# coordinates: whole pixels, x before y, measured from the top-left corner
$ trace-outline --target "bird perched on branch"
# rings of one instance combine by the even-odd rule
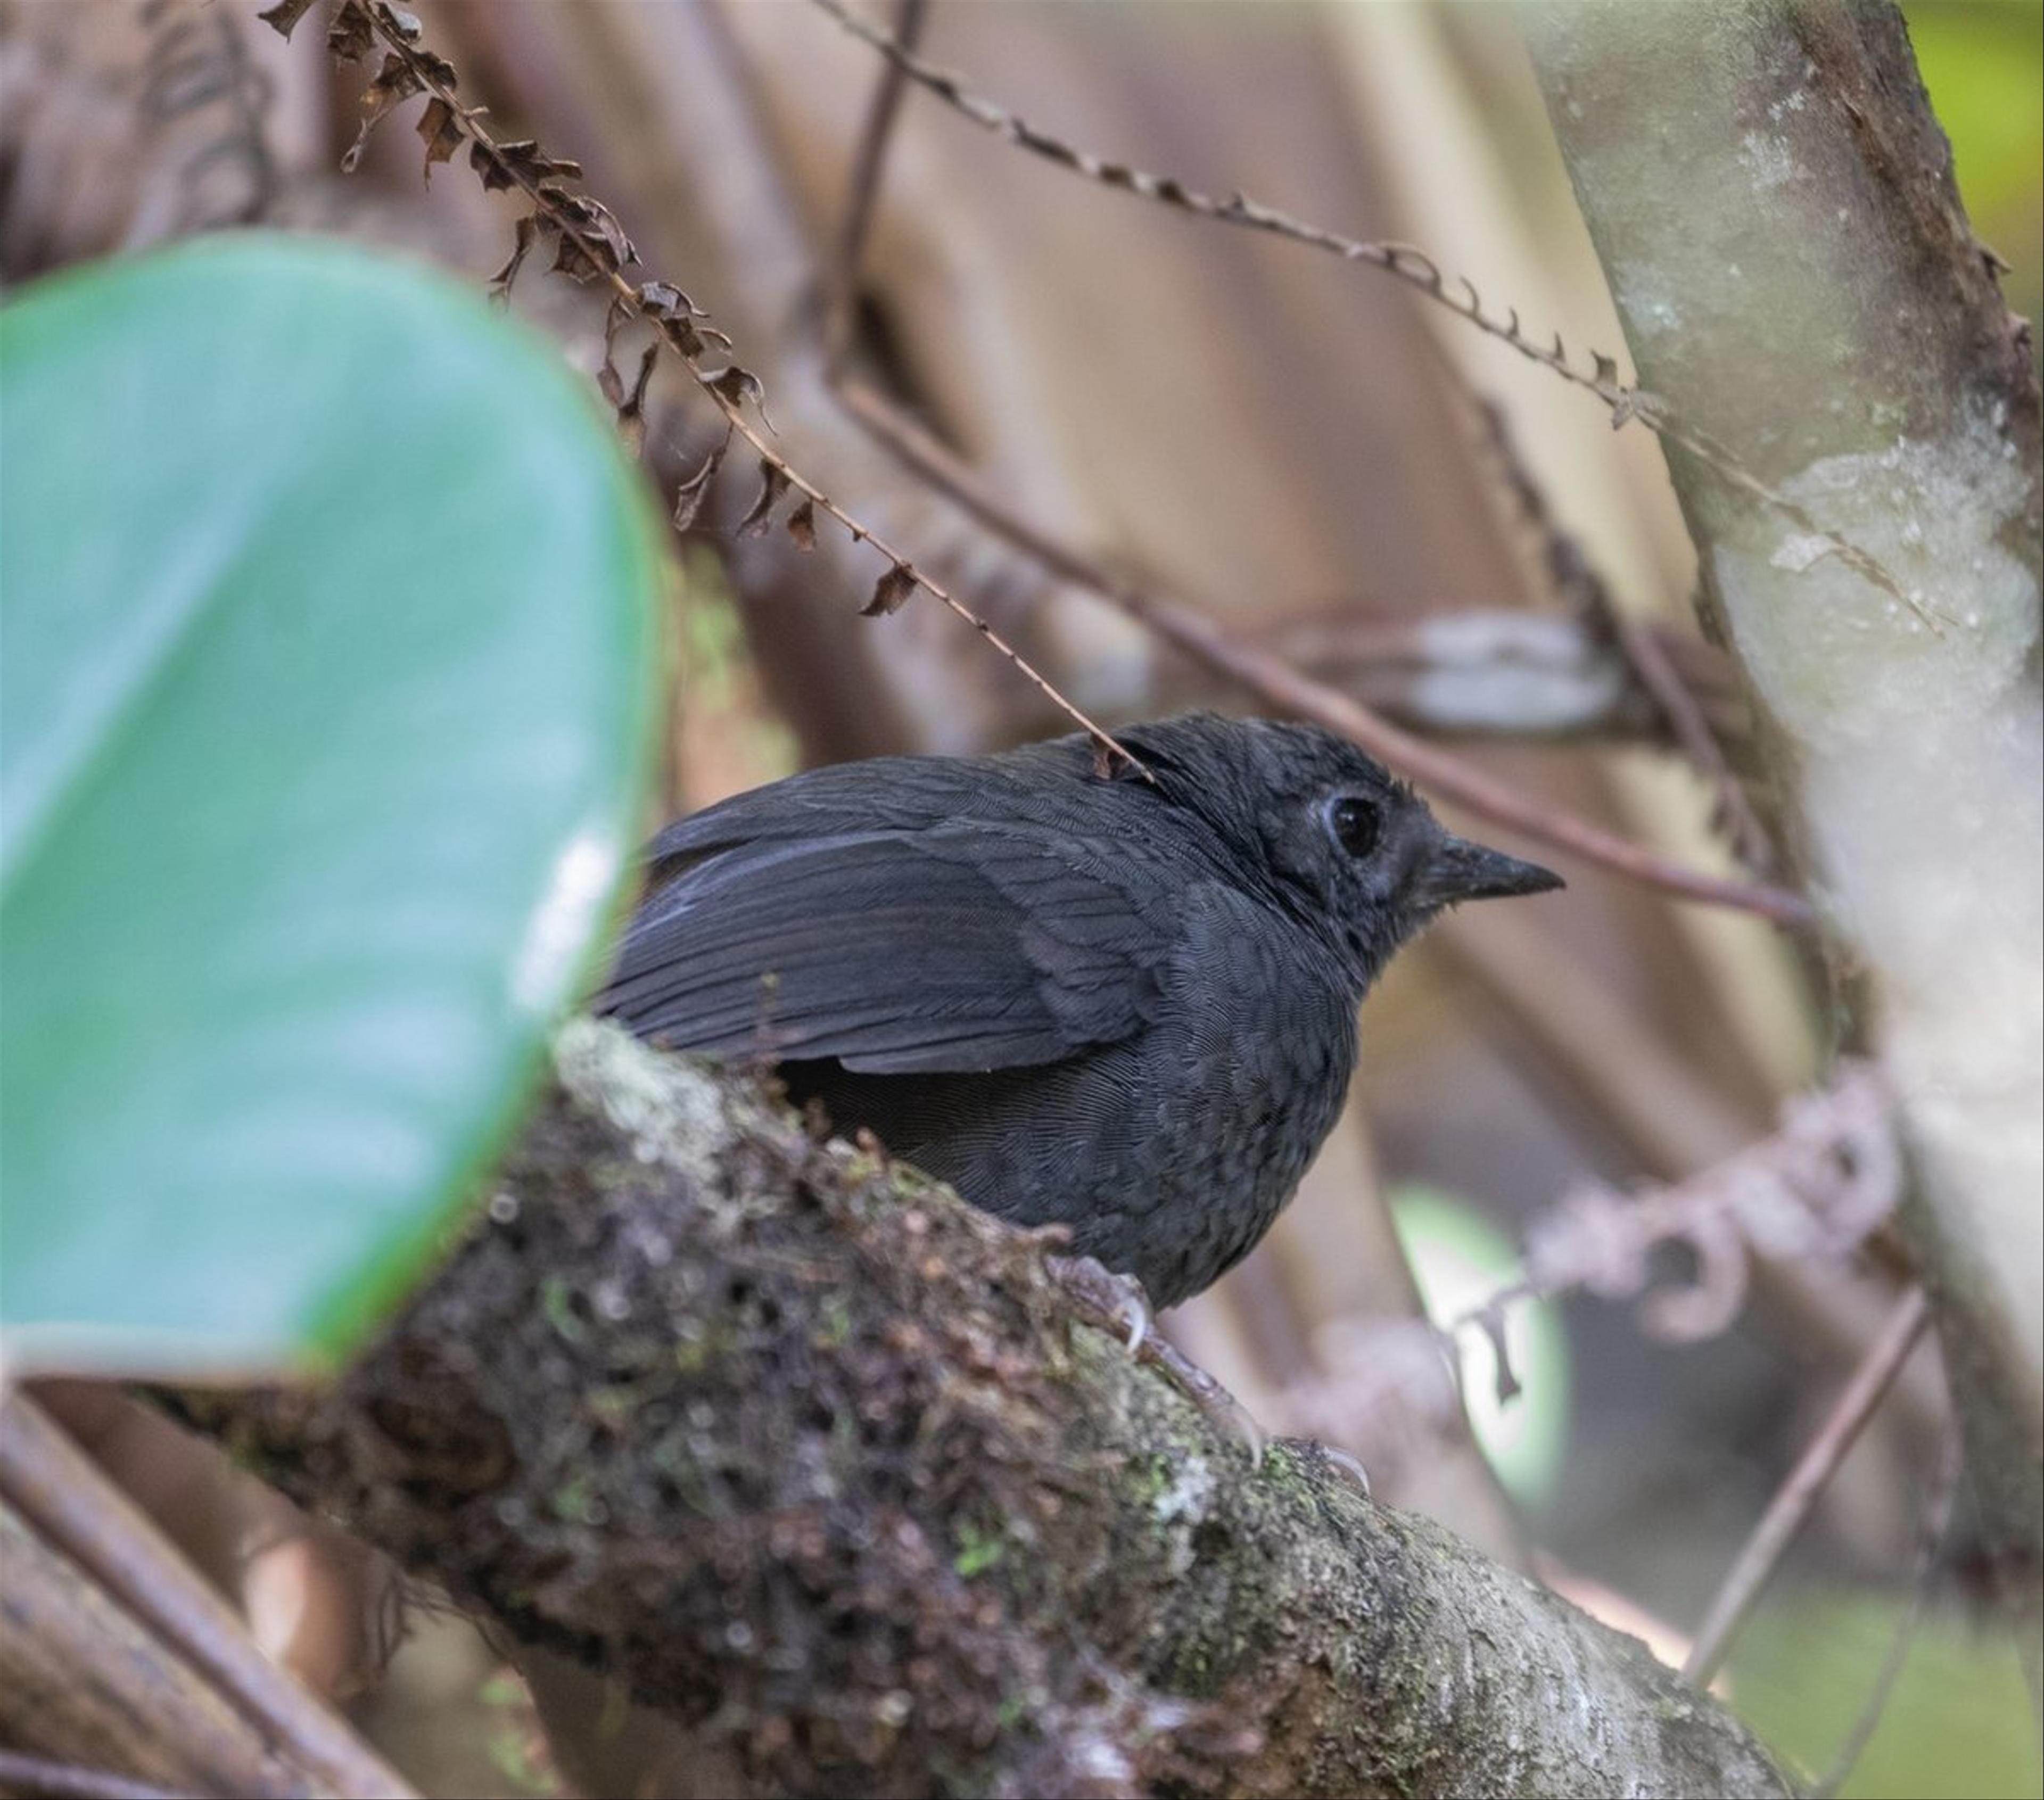
[[[1357,1006],[1395,950],[1444,908],[1468,899],[1534,893],[1562,885],[1550,871],[1448,835],[1415,794],[1353,745],[1311,726],[1196,715],[1140,727],[1120,735],[1143,770],[1103,773],[1085,735],[976,758],[887,758],[819,769],[738,796],[669,827],[650,846],[648,887],[596,1007],[673,1049],[772,1060],[797,1101],[819,1100],[838,1130],[865,1128],[985,1210],[1022,1224],[1068,1226],[1074,1251],[1139,1279],[1155,1305],[1168,1307],[1208,1287],[1259,1241],[1335,1122],[1358,1057]]]

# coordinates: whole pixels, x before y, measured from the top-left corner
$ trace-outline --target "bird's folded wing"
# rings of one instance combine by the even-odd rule
[[[778,813],[748,819],[745,811],[718,808],[669,831],[652,847],[657,887],[634,918],[597,1008],[678,1049],[786,1058],[835,1057],[851,1070],[879,1073],[987,1070],[1050,1063],[1131,1034],[1150,1016],[1173,938],[1169,896],[1151,877],[1140,902],[1120,879],[1128,865],[1112,845],[1076,842],[1069,832],[1010,823],[837,831],[800,837]]]

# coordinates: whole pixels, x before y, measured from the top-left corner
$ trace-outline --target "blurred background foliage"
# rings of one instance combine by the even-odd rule
[[[1576,648],[1570,690],[1605,696],[1570,728],[1449,733],[1494,776],[1697,865],[1728,868],[1705,782],[1682,761],[1607,639],[1554,595],[1479,403],[1496,409],[1554,518],[1602,571],[1620,608],[1666,637],[1740,768],[1753,762],[1736,687],[1693,624],[1693,560],[1654,439],[1367,271],[1084,185],[911,94],[893,142],[859,279],[852,367],[1058,534],[1424,728],[1444,730],[1426,628],[1439,619],[1535,621]],[[1729,1563],[1893,1303],[1895,1261],[1763,1262],[1734,1326],[1700,1344],[1654,1339],[1626,1306],[1571,1297],[1553,1309],[1557,1353],[1527,1357],[1517,1420],[1531,1468],[1498,1479],[1456,1416],[1417,1403],[1382,1348],[1442,1270],[1507,1245],[1579,1184],[1677,1181],[1763,1134],[1836,1046],[1815,975],[1766,927],[1571,865],[1567,894],[1453,919],[1400,960],[1365,1009],[1363,1064],[1348,1114],[1293,1207],[1256,1256],[1163,1325],[1274,1430],[1311,1430],[1366,1462],[1381,1499],[1424,1510],[1679,1658]],[[428,36],[502,130],[579,160],[656,275],[679,283],[737,340],[796,465],[986,614],[1083,705],[1112,721],[1245,699],[1088,596],[1048,579],[909,478],[844,413],[824,381],[818,317],[877,59],[806,4],[414,0]],[[1577,352],[1623,344],[1505,5],[937,5],[924,34],[931,58],[1064,139],[1224,194],[1236,189],[1352,236],[1409,240]],[[0,3],[0,274],[6,280],[252,217],[409,248],[482,282],[505,259],[516,210],[453,165],[423,186],[411,105],[394,112],[344,182],[363,71],[330,67],[311,29],[283,46],[225,1],[199,10],[220,48],[263,71],[263,103],[152,104],[160,45],[129,6]],[[1062,729],[1065,723],[975,637],[932,605],[860,620],[878,561],[829,532],[814,549],[736,532],[754,487],[736,460],[678,549],[663,816],[813,762],[912,748],[964,751]],[[549,1779],[529,1715],[474,1633],[428,1608],[390,1660],[388,1572],[141,1418],[99,1432],[98,1449],[249,1605],[262,1640],[332,1693],[432,1792],[525,1793]],[[1821,1769],[1862,1706],[1911,1583],[1927,1480],[1948,1426],[1934,1350],[1921,1350],[1843,1467],[1730,1666],[1732,1698],[1788,1756]],[[1963,1500],[1900,1683],[1847,1793],[1961,1796],[2038,1789],[2014,1661],[1979,1592]],[[1927,0],[1906,10],[1980,235],[2008,261],[2011,303],[2038,317],[2044,8],[2030,0]],[[663,367],[648,397],[645,464],[665,501],[719,439],[717,420]],[[602,305],[533,263],[512,303],[589,373],[601,361]],[[1416,1219],[1434,1249],[1400,1256]]]
[[[2044,6],[2036,0],[1916,0],[1904,7],[1922,75],[1937,113],[1953,144],[1958,178],[1977,236],[2010,266],[2003,284],[2011,308],[2035,323],[2044,318]]]
[[[1968,1794],[1981,1800],[2019,1800],[2038,1791],[2036,1748],[2021,1675],[2001,1641],[1981,1633],[1977,1619],[1947,1606],[1914,1625],[1908,1662],[1859,1762],[1837,1792],[1846,1798]],[[1830,1771],[1841,1745],[1859,1723],[1865,1695],[1873,1689],[1904,1621],[1892,1596],[1862,1588],[1808,1586],[1760,1607],[1730,1663],[1729,1688],[1740,1711],[1793,1766],[1815,1775]]]

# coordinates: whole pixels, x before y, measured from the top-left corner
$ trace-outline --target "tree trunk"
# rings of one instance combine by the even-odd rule
[[[1623,320],[1642,383],[1689,439],[1668,457],[1701,562],[1706,608],[1735,648],[1769,726],[1776,777],[1827,912],[1829,956],[1846,993],[1863,984],[1869,1023],[1900,1103],[1919,1181],[1911,1226],[1946,1349],[1973,1475],[2037,1686],[2044,1490],[2044,736],[2039,685],[2039,402],[2027,325],[2003,306],[1991,257],[1973,238],[1898,11],[1856,0],[1773,0],[1673,7],[1566,2],[1528,13],[1526,29],[1556,132]]]

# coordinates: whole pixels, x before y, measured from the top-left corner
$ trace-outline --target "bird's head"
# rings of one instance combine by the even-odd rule
[[[1200,816],[1231,848],[1235,862],[1266,886],[1281,904],[1331,944],[1362,992],[1400,946],[1445,908],[1468,900],[1539,893],[1564,885],[1550,870],[1449,834],[1418,795],[1354,745],[1315,726],[1199,714],[1165,721],[1120,734],[1132,750],[1150,766],[1166,800]]]

